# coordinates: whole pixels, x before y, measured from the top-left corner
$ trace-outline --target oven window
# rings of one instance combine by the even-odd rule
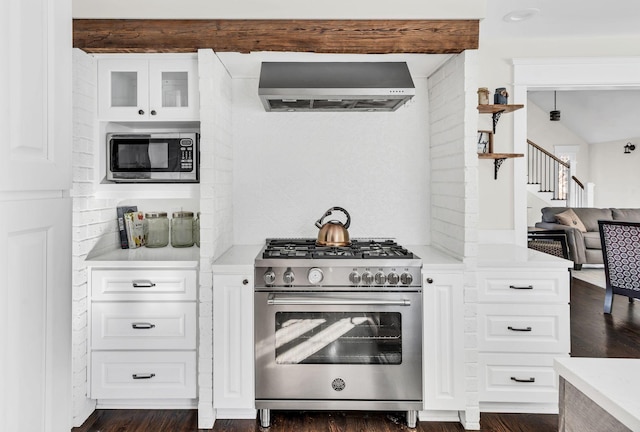
[[[401,313],[397,312],[276,312],[275,319],[276,364],[402,364],[402,346]]]

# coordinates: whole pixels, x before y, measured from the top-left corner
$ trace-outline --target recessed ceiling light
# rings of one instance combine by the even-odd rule
[[[509,22],[519,22],[524,21],[530,19],[539,13],[541,9],[533,8],[529,8],[525,9],[517,10],[507,13],[503,18],[504,21]]]

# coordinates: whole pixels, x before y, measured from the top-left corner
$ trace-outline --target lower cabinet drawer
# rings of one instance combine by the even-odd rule
[[[493,352],[570,353],[570,337],[569,304],[548,305],[492,304],[479,304],[478,309],[478,346],[480,351]]]
[[[553,359],[562,355],[541,355],[529,354],[525,355],[511,354],[480,354],[478,360],[479,398],[480,402],[507,402],[558,403],[558,378],[553,367]]]
[[[159,350],[196,350],[196,306],[195,302],[185,303],[142,303],[94,302],[92,306],[91,329],[91,348],[101,350],[127,349],[138,350],[152,349]]]
[[[91,399],[165,399],[196,398],[196,351],[170,352],[149,351],[145,352],[97,351],[91,353]]]
[[[168,301],[172,300],[179,301],[196,300],[196,294],[197,278],[195,270],[183,269],[99,269],[91,269],[91,292],[92,300],[117,301]]]

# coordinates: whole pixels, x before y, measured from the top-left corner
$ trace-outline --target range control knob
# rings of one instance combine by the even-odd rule
[[[354,285],[359,285],[362,279],[361,275],[356,271],[352,271],[349,276],[349,281]]]
[[[400,281],[402,285],[410,285],[413,281],[413,276],[409,273],[402,273],[402,275],[400,277]]]
[[[323,279],[323,273],[321,269],[319,268],[310,268],[308,272],[308,282],[315,285],[320,283]]]
[[[275,282],[276,276],[274,271],[270,269],[264,273],[263,278],[266,284],[269,285],[273,284]]]
[[[372,273],[368,271],[365,271],[362,276],[362,280],[363,284],[367,285],[371,285],[373,283],[374,279],[374,277]]]
[[[291,269],[287,269],[284,273],[283,276],[283,280],[286,285],[290,285],[294,282],[295,278],[295,276],[292,270]]]
[[[381,271],[380,271],[375,274],[375,281],[376,285],[383,285],[385,284],[387,279],[385,274]]]
[[[398,274],[394,272],[392,272],[387,275],[387,280],[389,284],[394,285],[398,284],[400,278]]]

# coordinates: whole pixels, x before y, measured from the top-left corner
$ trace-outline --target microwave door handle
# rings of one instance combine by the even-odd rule
[[[412,301],[405,299],[384,300],[369,298],[342,298],[332,297],[310,296],[291,296],[270,294],[267,300],[267,304],[272,306],[285,305],[320,305],[339,306],[343,305],[382,306],[410,306]]]

